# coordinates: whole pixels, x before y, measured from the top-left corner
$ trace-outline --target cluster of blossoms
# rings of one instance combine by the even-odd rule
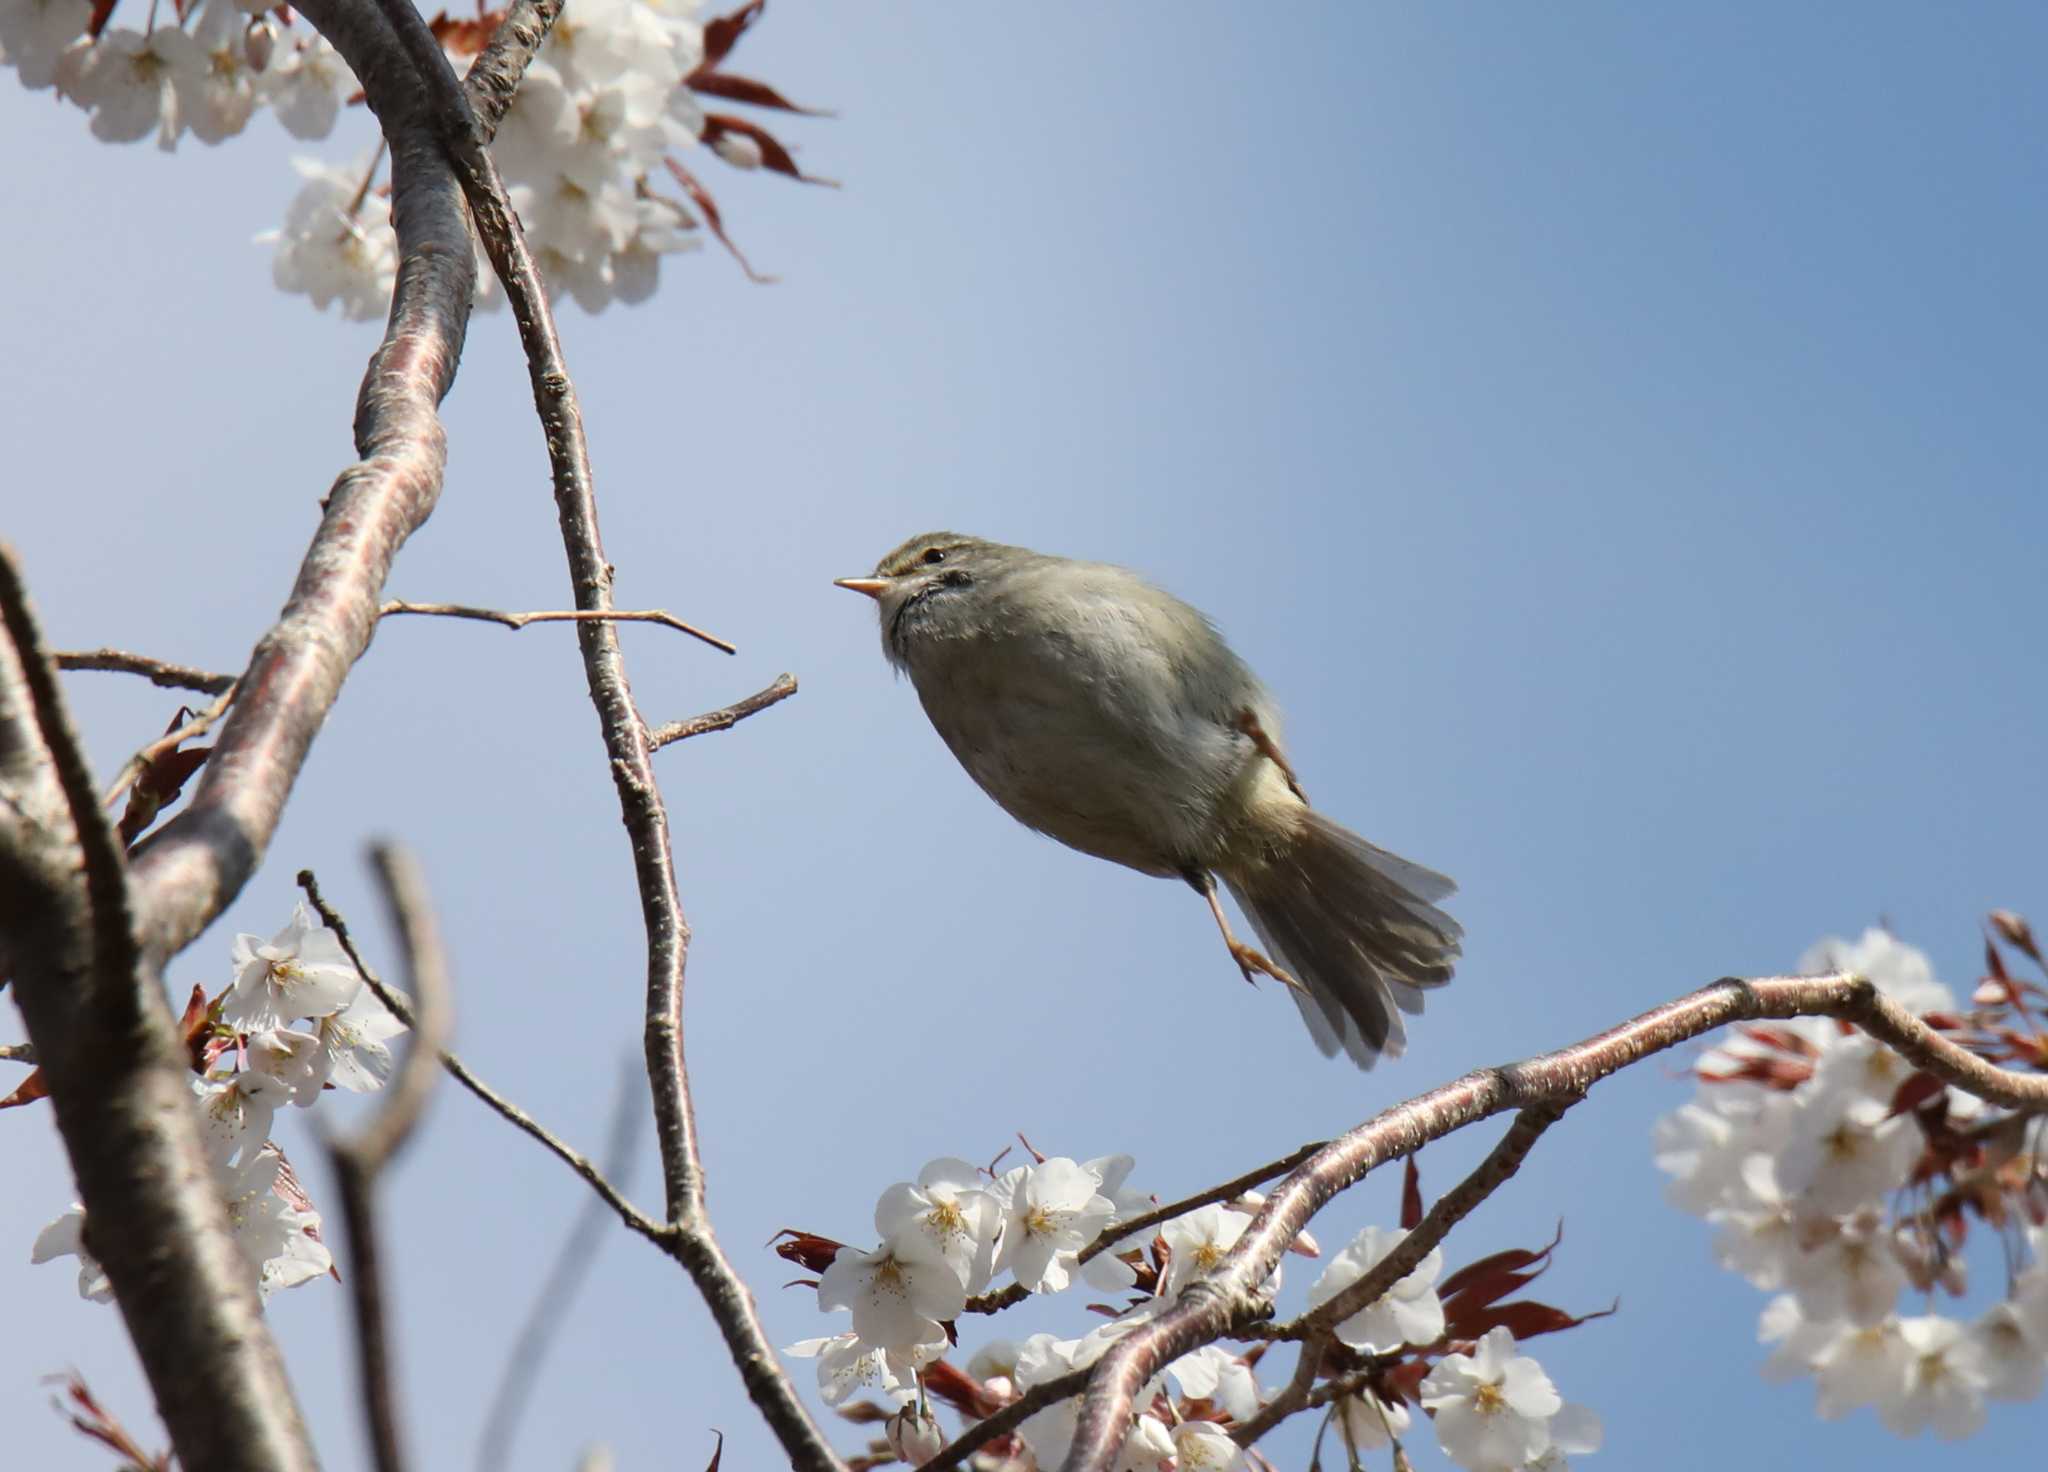
[[[732,15],[701,24],[696,0],[577,0],[557,22],[504,120],[494,151],[550,293],[566,293],[587,310],[646,299],[656,288],[661,257],[699,245],[702,225],[725,240],[716,203],[679,156],[703,145],[732,167],[806,179],[786,147],[755,122],[705,109],[706,97],[801,113],[772,87],[719,69],[765,1],[751,0]],[[91,0],[7,0],[0,8],[0,56],[30,89],[51,88],[89,112],[92,133],[114,143],[150,137],[170,151],[187,133],[211,145],[239,133],[266,106],[295,139],[324,139],[361,87],[330,43],[274,0],[167,0],[139,30],[111,23],[116,3]],[[398,264],[387,188],[377,187],[382,153],[352,167],[295,159],[302,184],[281,228],[257,237],[273,245],[276,286],[361,320],[385,314]],[[459,71],[487,43],[506,12],[482,7],[474,20],[439,15],[430,25]]]
[[[999,1173],[948,1157],[884,1192],[874,1212],[879,1244],[868,1251],[813,1234],[789,1232],[776,1250],[815,1271],[820,1309],[850,1311],[847,1331],[790,1345],[788,1354],[815,1359],[822,1398],[852,1420],[885,1423],[886,1438],[852,1464],[860,1469],[898,1460],[921,1466],[946,1445],[931,1405],[941,1400],[970,1420],[984,1420],[1038,1387],[1089,1366],[1120,1339],[1152,1321],[1228,1255],[1263,1202],[1255,1195],[1193,1209],[1153,1227],[1125,1233],[1120,1224],[1151,1211],[1157,1201],[1126,1186],[1132,1158],[1122,1154],[1083,1162],[1054,1157]],[[1324,1414],[1348,1447],[1352,1466],[1366,1451],[1399,1446],[1420,1407],[1447,1455],[1473,1472],[1564,1469],[1567,1456],[1598,1448],[1600,1424],[1585,1408],[1565,1404],[1537,1362],[1517,1351],[1517,1338],[1583,1323],[1536,1302],[1501,1302],[1547,1264],[1549,1249],[1498,1254],[1439,1281],[1443,1255],[1433,1250],[1385,1295],[1338,1324],[1322,1365],[1332,1387]],[[1210,1344],[1176,1360],[1140,1392],[1115,1464],[1119,1472],[1218,1472],[1267,1462],[1232,1435],[1267,1403],[1254,1373],[1267,1344],[1238,1351]],[[1058,1293],[1079,1283],[1123,1302],[1088,1306],[1106,1320],[1074,1339],[1045,1333],[983,1345],[960,1370],[949,1362],[962,1314],[994,1312],[1029,1295]],[[1080,1401],[1069,1396],[1041,1407],[975,1455],[984,1472],[1050,1469],[1065,1460],[1076,1431]],[[1311,1310],[1356,1282],[1404,1240],[1408,1231],[1368,1228],[1329,1264],[1307,1293]],[[1320,1250],[1305,1233],[1290,1250],[1314,1259]],[[1277,1269],[1260,1290],[1270,1298],[1282,1287]],[[891,1405],[852,1399],[860,1391],[878,1391]],[[1005,1274],[1013,1285],[990,1291]]]
[[[2042,1118],[2001,1111],[1944,1084],[1843,1023],[1806,1019],[1749,1028],[1697,1061],[1698,1095],[1655,1127],[1656,1163],[1671,1176],[1670,1200],[1715,1224],[1718,1261],[1774,1297],[1763,1312],[1759,1338],[1773,1347],[1763,1372],[1776,1380],[1812,1374],[1823,1419],[1869,1405],[1898,1434],[1966,1438],[1984,1425],[1987,1401],[2038,1397],[2048,1380],[2048,1134]],[[1934,975],[1926,955],[1878,929],[1853,942],[1827,939],[1801,959],[1803,972],[1851,971],[1862,975],[1947,1038],[2003,1067],[2048,1071],[2048,1035],[2041,1030],[2048,989],[2010,974],[1995,941],[1987,941],[1988,972],[1964,1011]],[[2001,1239],[2005,1294],[1971,1320],[1939,1313],[1936,1306],[1967,1292],[1964,1246],[1973,1222]],[[2042,956],[2025,921],[2002,911],[1991,918],[1995,933],[2039,967]]]
[[[329,1087],[364,1093],[382,1088],[393,1067],[388,1041],[405,1028],[362,980],[335,936],[301,901],[289,925],[268,941],[244,933],[233,944],[234,979],[211,1001],[196,987],[180,1028],[194,1069],[193,1089],[210,1162],[253,1284],[264,1296],[332,1272],[333,1260],[320,1235],[320,1220],[270,1131],[277,1111],[288,1103],[307,1108]],[[90,1224],[77,1204],[38,1234],[30,1258],[37,1264],[65,1254],[77,1256],[81,1296],[110,1301],[113,1289],[89,1248]]]

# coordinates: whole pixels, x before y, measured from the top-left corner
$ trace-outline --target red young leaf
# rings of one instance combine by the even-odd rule
[[[1916,1071],[1900,1084],[1893,1096],[1888,1117],[1913,1112],[1932,1099],[1943,1094],[1946,1086],[1941,1079],[1923,1071]]]
[[[505,17],[505,12],[498,11],[467,18],[451,16],[444,10],[428,22],[429,29],[445,50],[460,56],[473,56],[481,52]]]
[[[726,16],[709,21],[703,26],[703,59],[698,70],[714,68],[729,54],[738,40],[760,15],[766,0],[749,0],[741,8]]]
[[[808,116],[829,116],[831,114],[797,105],[786,99],[773,87],[754,79],[700,68],[687,79],[686,85],[695,92],[746,104],[787,111]]]
[[[25,1076],[14,1090],[0,1101],[0,1109],[19,1107],[36,1101],[47,1096],[48,1090],[39,1066]]]
[[[1410,1155],[1405,1162],[1399,1225],[1404,1230],[1413,1230],[1420,1222],[1424,1212],[1419,1181],[1419,1169],[1414,1155]]]
[[[1572,1328],[1589,1321],[1610,1316],[1618,1311],[1618,1301],[1608,1309],[1574,1317],[1559,1309],[1531,1300],[1520,1301],[1490,1306],[1471,1316],[1461,1319],[1454,1333],[1455,1337],[1478,1339],[1495,1326],[1508,1327],[1517,1341]]]
[[[718,208],[713,198],[695,176],[673,157],[665,157],[664,163],[671,174],[703,213],[710,230],[737,262],[749,279],[757,284],[771,284],[777,279],[757,273],[725,231]]]
[[[924,1388],[932,1395],[975,1419],[980,1419],[992,1414],[1005,1403],[989,1395],[980,1383],[951,1364],[948,1360],[941,1359],[924,1368]]]
[[[1519,1249],[1509,1250],[1480,1259],[1450,1274],[1437,1285],[1440,1297],[1449,1298],[1477,1280],[1498,1273],[1512,1273],[1534,1267],[1540,1272],[1561,1242],[1562,1226],[1561,1220],[1551,1243],[1539,1251]]]
[[[85,33],[89,38],[96,40],[102,32],[118,0],[94,0],[93,6]]]
[[[707,1466],[706,1472],[718,1472],[722,1457],[723,1443],[722,1431],[714,1429],[714,1434],[717,1439],[713,1454]]]
[[[782,1229],[770,1242],[776,1254],[813,1272],[821,1273],[830,1266],[844,1245],[831,1239],[790,1229]]]

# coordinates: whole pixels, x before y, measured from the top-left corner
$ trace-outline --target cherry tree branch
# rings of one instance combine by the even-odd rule
[[[1327,1145],[1288,1176],[1212,1274],[1186,1289],[1172,1309],[1115,1343],[1094,1366],[1065,1472],[1104,1472],[1121,1446],[1138,1388],[1167,1363],[1216,1338],[1257,1309],[1256,1292],[1291,1242],[1323,1204],[1380,1165],[1412,1153],[1430,1141],[1503,1110],[1563,1106],[1618,1069],[1734,1021],[1826,1016],[1852,1023],[1941,1080],[1993,1103],[2030,1110],[2048,1109],[2048,1075],[2028,1075],[1997,1068],[1939,1034],[1860,976],[1729,978],[1652,1010],[1580,1044],[1518,1063],[1476,1071],[1386,1111]]]
[[[89,651],[55,651],[52,655],[58,669],[66,671],[96,671],[142,675],[159,687],[187,689],[213,695],[225,693],[235,684],[236,676],[203,670],[117,649],[103,648]]]
[[[133,864],[144,949],[157,963],[179,950],[227,905],[260,862],[312,742],[375,628],[379,596],[398,549],[428,518],[441,492],[447,447],[436,407],[454,379],[474,288],[475,256],[460,189],[439,144],[411,63],[388,21],[369,0],[308,0],[297,7],[349,62],[382,126],[392,159],[392,207],[401,258],[390,318],[359,392],[354,433],[359,460],[342,471],[323,502],[323,514],[284,610],[255,647],[232,709],[186,809],[140,846]]]
[[[491,39],[466,72],[463,84],[476,118],[479,131],[486,142],[493,138],[526,72],[563,9],[566,0],[516,0],[501,21]]]
[[[678,741],[729,729],[742,720],[770,707],[795,694],[799,686],[794,676],[784,672],[766,688],[731,705],[680,721],[668,723],[649,732],[647,738],[650,751],[657,751]]]
[[[377,1472],[404,1472],[397,1389],[387,1328],[381,1236],[376,1215],[377,1188],[383,1171],[414,1134],[439,1072],[438,1062],[450,1025],[450,990],[445,959],[418,863],[405,849],[378,844],[371,855],[401,940],[407,983],[414,1002],[409,1022],[414,1034],[406,1059],[375,1118],[354,1139],[340,1138],[330,1143],[330,1156],[338,1182],[351,1258],[349,1278],[356,1321],[359,1383]]]
[[[606,620],[577,625],[585,672],[632,849],[646,937],[645,1049],[666,1190],[670,1250],[690,1274],[715,1321],[753,1402],[794,1466],[807,1472],[840,1472],[841,1464],[801,1401],[766,1334],[751,1295],[717,1243],[706,1208],[702,1165],[683,1052],[682,996],[689,937],[678,890],[666,811],[652,764],[647,727],[634,702],[615,625]],[[483,140],[483,128],[440,48],[409,0],[376,0],[412,58],[420,90],[465,193],[477,232],[507,295],[521,338],[548,453],[576,608],[611,612],[611,567],[602,547],[589,457],[576,395],[536,266]]]
[[[444,603],[426,603],[392,600],[380,605],[379,616],[424,615],[493,622],[518,631],[533,623],[556,622],[651,622],[685,633],[728,654],[737,653],[735,646],[684,621],[665,610],[551,610],[516,612]]]
[[[0,864],[0,934],[13,983],[86,1212],[85,1242],[106,1276],[184,1465],[236,1472],[312,1472],[314,1455],[245,1263],[229,1235],[225,1209],[200,1143],[186,1062],[175,1042],[158,971],[138,954],[125,858],[103,810],[11,554],[0,556]]]

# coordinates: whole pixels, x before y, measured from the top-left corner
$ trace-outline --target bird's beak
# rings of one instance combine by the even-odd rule
[[[878,600],[882,594],[890,585],[888,579],[877,577],[853,577],[834,580],[834,586],[854,591]]]

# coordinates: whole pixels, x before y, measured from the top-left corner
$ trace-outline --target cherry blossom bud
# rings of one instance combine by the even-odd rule
[[[2007,910],[1993,910],[1988,917],[1991,924],[2005,941],[2038,961],[2041,955],[2027,919],[2017,913]]]
[[[906,1405],[887,1421],[885,1431],[889,1445],[899,1458],[910,1467],[920,1467],[937,1455],[944,1445],[944,1438],[930,1412],[912,1403]]]
[[[266,71],[273,56],[277,34],[276,25],[265,15],[251,21],[244,35],[244,57],[251,71],[259,73]]]
[[[1972,994],[1972,1004],[1979,1007],[1992,1007],[2004,1003],[2008,998],[2008,990],[2006,985],[1995,979],[1986,979],[1979,984]]]
[[[742,170],[753,170],[759,168],[763,160],[763,151],[758,141],[744,134],[729,132],[719,134],[711,140],[710,145],[715,153],[729,165]]]

